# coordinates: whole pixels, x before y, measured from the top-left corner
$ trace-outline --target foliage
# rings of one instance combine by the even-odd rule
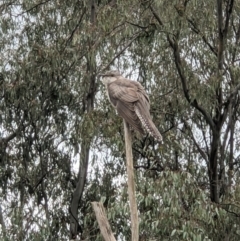
[[[146,88],[151,100],[151,112],[154,122],[164,136],[164,146],[159,146],[149,137],[140,138],[136,136],[133,144],[140,223],[140,240],[239,240],[240,233],[239,222],[240,189],[239,182],[239,144],[240,88],[239,47],[240,29],[239,20],[240,2],[231,0],[199,0],[150,1],[84,0],[54,1],[4,0],[0,3],[0,87],[0,231],[0,240],[66,240],[70,235],[73,239],[81,231],[81,240],[102,240],[91,205],[91,201],[103,201],[111,226],[119,240],[130,240],[130,222],[127,192],[125,181],[125,159],[122,121],[110,105],[97,75],[101,71],[111,68],[117,68],[127,77],[138,80]]]

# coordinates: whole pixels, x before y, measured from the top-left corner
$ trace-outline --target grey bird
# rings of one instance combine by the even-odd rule
[[[158,130],[154,124],[150,115],[150,103],[149,98],[146,92],[143,87],[139,82],[131,80],[125,78],[116,70],[112,71],[108,71],[103,74],[99,75],[103,77],[102,81],[106,88],[107,94],[110,102],[117,111],[118,114],[135,130],[142,134],[149,133],[153,137],[160,143],[162,143],[162,137]]]

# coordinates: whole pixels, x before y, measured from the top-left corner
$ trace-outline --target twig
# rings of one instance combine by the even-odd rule
[[[27,10],[22,12],[16,16],[19,16],[23,14],[27,13],[38,7],[51,1],[52,0],[47,0],[42,2],[41,2],[28,9]]]
[[[99,72],[103,72],[108,69],[115,60],[129,47],[138,36],[139,38],[139,33],[140,32],[136,33],[134,37],[124,46],[122,50],[120,50],[108,64]]]

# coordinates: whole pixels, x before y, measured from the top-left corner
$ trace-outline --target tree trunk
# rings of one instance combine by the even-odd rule
[[[88,164],[89,156],[89,147],[85,144],[87,143],[83,143],[82,146],[80,161],[79,169],[78,180],[75,191],[74,190],[73,197],[71,202],[70,211],[70,235],[72,239],[76,238],[79,232],[83,232],[82,231],[81,227],[78,221],[78,210],[79,204],[81,199],[85,184],[87,175]]]
[[[70,229],[71,237],[75,239],[78,233],[83,231],[82,230],[78,222],[78,209],[82,194],[84,190],[84,186],[86,181],[89,160],[89,156],[91,137],[87,137],[82,143],[81,148],[80,166],[79,167],[78,182],[75,191],[74,191],[70,209]],[[93,50],[88,52],[87,59],[87,75],[89,76],[87,80],[89,84],[89,88],[86,94],[84,102],[85,109],[86,113],[90,113],[94,108],[94,102],[96,90],[96,66],[95,51]],[[95,25],[96,17],[95,4],[95,0],[91,0],[90,9],[90,22],[93,26]],[[89,50],[95,41],[94,34],[88,39],[89,45]]]

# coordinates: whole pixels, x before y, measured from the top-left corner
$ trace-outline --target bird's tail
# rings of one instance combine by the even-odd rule
[[[146,131],[148,133],[153,137],[160,143],[162,144],[163,140],[162,141],[162,137],[160,133],[151,119],[150,115],[142,113],[142,112],[138,106],[135,106],[135,111],[139,119],[140,120],[143,127]]]

